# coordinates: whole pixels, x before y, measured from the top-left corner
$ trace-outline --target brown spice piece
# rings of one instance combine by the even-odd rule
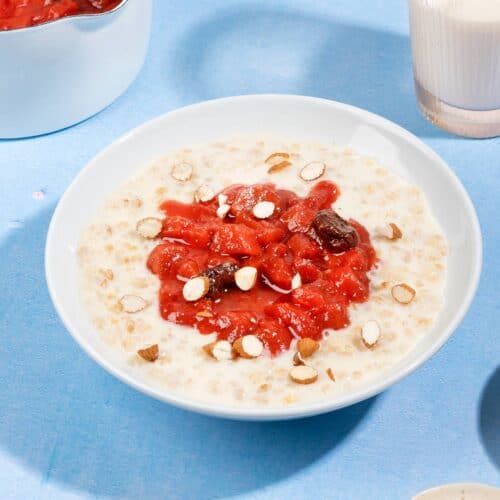
[[[328,377],[334,382],[336,381],[334,373],[332,369],[331,368],[327,368],[326,371]]]
[[[151,362],[153,362],[157,360],[159,355],[159,348],[158,344],[154,344],[150,346],[139,350],[137,352],[140,357],[146,361]]]
[[[312,223],[312,227],[319,239],[335,253],[342,253],[358,245],[359,241],[359,237],[355,229],[345,220],[341,217],[332,209],[318,211]]]
[[[317,341],[307,337],[299,340],[297,344],[297,350],[300,354],[303,359],[311,356],[319,349],[320,345]]]

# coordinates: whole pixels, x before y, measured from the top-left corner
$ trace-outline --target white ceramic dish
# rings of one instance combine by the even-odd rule
[[[111,11],[100,14],[70,16],[32,27],[0,32],[0,60],[2,64],[0,83],[0,138],[6,139],[39,135],[67,127],[83,120],[103,109],[125,91],[136,77],[145,59],[150,35],[152,0],[124,0]]]
[[[500,500],[500,489],[487,485],[475,483],[457,483],[455,484],[449,484],[436,487],[426,490],[415,496],[412,500]]]
[[[457,178],[441,159],[416,137],[393,123],[363,110],[327,100],[298,96],[265,95],[226,98],[193,105],[167,114],[143,125],[122,137],[92,160],[77,177],[62,198],[54,214],[49,230],[46,249],[46,271],[49,290],[55,306],[67,329],[86,352],[110,373],[139,390],[158,399],[190,410],[222,417],[253,420],[271,420],[294,418],[313,415],[344,407],[375,395],[409,374],[435,353],[451,335],[467,311],[476,290],[480,274],[482,254],[481,234],[476,214],[467,194]],[[349,146],[359,152],[374,155],[391,170],[423,189],[432,209],[446,236],[450,246],[449,269],[443,309],[433,330],[403,361],[386,374],[340,399],[278,409],[246,409],[205,404],[153,389],[138,379],[117,352],[110,350],[100,339],[79,299],[77,258],[75,252],[81,232],[105,197],[136,171],[169,150],[233,135],[265,133]]]

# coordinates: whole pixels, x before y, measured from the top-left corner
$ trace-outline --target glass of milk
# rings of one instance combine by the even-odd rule
[[[463,136],[483,138],[487,137],[500,136],[500,0],[409,0],[410,26],[416,91],[419,105],[422,112],[431,122],[444,129]]]

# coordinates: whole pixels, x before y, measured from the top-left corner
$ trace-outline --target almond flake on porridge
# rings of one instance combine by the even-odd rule
[[[317,161],[309,163],[302,168],[300,172],[300,177],[305,181],[309,182],[317,179],[321,177],[325,173],[326,167],[325,163]]]
[[[403,235],[401,229],[394,223],[389,223],[389,224],[382,226],[378,229],[378,234],[382,237],[393,241],[401,239]]]
[[[300,352],[296,352],[294,355],[293,360],[293,365],[296,366],[305,365],[305,362]]]
[[[284,160],[269,167],[268,172],[268,174],[274,174],[282,171],[286,169],[292,165],[291,161],[285,160]]]
[[[306,385],[311,384],[317,381],[318,377],[318,372],[313,368],[309,366],[305,365],[301,365],[291,368],[289,375],[291,380],[296,383]]]
[[[308,358],[314,354],[320,347],[320,343],[313,339],[306,337],[307,338],[302,338],[298,340],[297,345],[297,350],[300,355],[301,359]]]
[[[290,158],[290,154],[286,152],[275,152],[270,155],[265,159],[265,163],[269,163],[273,160],[278,159],[284,159],[286,160]]]
[[[151,362],[153,362],[157,360],[159,356],[159,348],[158,344],[154,344],[139,350],[138,349],[137,353],[140,357],[146,361]]]
[[[361,331],[361,336],[362,340],[366,347],[372,348],[378,343],[381,333],[379,324],[374,320],[369,320],[362,326]]]
[[[336,380],[333,370],[331,368],[327,368],[326,371],[327,376],[329,377],[332,382],[335,382]]]
[[[210,186],[206,184],[201,184],[195,192],[195,200],[203,203],[208,202],[214,199],[216,193],[215,192]]]
[[[234,342],[233,348],[238,355],[244,358],[248,359],[257,358],[262,354],[263,350],[263,346],[262,342],[259,338],[254,335],[246,335],[241,337]]]
[[[141,297],[136,295],[129,294],[121,297],[119,301],[123,311],[127,313],[131,313],[131,314],[139,312],[145,309],[148,305],[147,301]]]
[[[144,238],[149,239],[153,239],[157,237],[160,233],[162,229],[162,222],[160,219],[153,217],[147,217],[137,222],[136,229],[137,233]]]
[[[392,296],[398,303],[406,305],[412,302],[417,292],[410,286],[404,283],[400,283],[392,287],[391,292]]]
[[[171,172],[171,176],[176,180],[180,182],[186,182],[191,179],[194,169],[192,165],[183,161],[182,163],[175,164],[172,168]]]
[[[211,343],[204,346],[204,349],[210,356],[219,361],[230,360],[234,358],[233,348],[229,342],[224,340],[220,340]]]

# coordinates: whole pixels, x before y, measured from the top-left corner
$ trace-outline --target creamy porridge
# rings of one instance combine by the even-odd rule
[[[152,386],[198,400],[239,407],[276,407],[338,397],[382,373],[401,360],[431,328],[442,305],[447,253],[446,242],[426,203],[423,193],[390,172],[375,160],[338,147],[270,138],[232,138],[226,141],[202,145],[169,154],[140,172],[112,194],[84,232],[80,241],[81,293],[85,305],[104,341],[122,352],[134,370]],[[369,281],[369,296],[366,301],[354,299],[347,306],[350,324],[340,329],[326,328],[321,339],[312,338],[285,324],[292,340],[290,348],[271,354],[268,343],[260,341],[257,334],[224,336],[229,340],[216,342],[216,333],[201,334],[197,329],[172,322],[176,318],[159,301],[160,278],[146,266],[152,251],[162,243],[157,237],[166,213],[159,208],[166,199],[192,204],[194,195],[198,202],[216,204],[217,218],[231,217],[231,198],[214,196],[233,184],[252,185],[272,182],[279,189],[293,191],[298,197],[306,197],[319,182],[332,181],[341,191],[332,207],[340,220],[357,221],[368,231],[377,259],[367,274]],[[210,282],[196,270],[178,277],[185,303],[224,303],[224,294],[213,298],[208,295]],[[252,256],[233,286],[242,294],[257,284],[264,290],[265,278]],[[279,218],[278,205],[265,201],[252,206],[251,213],[255,220]],[[280,291],[298,295],[301,288],[311,289],[309,282],[295,270],[288,290]],[[212,313],[198,310],[200,324],[210,324]],[[305,308],[312,319],[319,317],[309,305]],[[364,239],[348,242],[350,246],[362,245]],[[307,338],[298,344],[298,335]]]

